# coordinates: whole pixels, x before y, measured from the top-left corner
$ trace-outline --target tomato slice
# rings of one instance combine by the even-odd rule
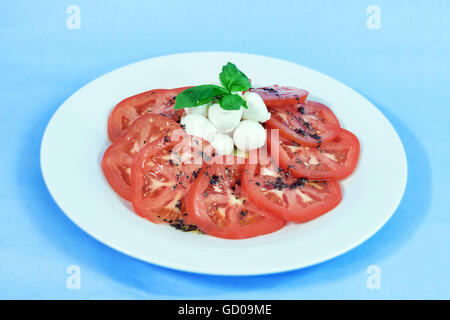
[[[186,201],[188,214],[199,228],[207,234],[217,237],[229,239],[241,239],[253,237],[274,232],[284,226],[286,222],[276,216],[262,210],[249,200],[247,195],[243,190],[241,186],[241,176],[245,165],[238,164],[230,165],[215,165],[203,167],[201,174],[193,184],[188,194]]]
[[[330,141],[324,142],[318,147],[312,147],[301,144],[280,136],[279,145],[279,163],[282,168],[291,172],[294,177],[305,177],[311,179],[342,179],[350,175],[354,170],[358,161],[360,149],[360,145],[358,140],[354,134],[344,129],[340,129],[335,137]],[[271,135],[268,133],[268,147],[273,144]]]
[[[122,136],[105,151],[102,162],[102,166],[106,179],[114,190],[123,198],[127,200],[131,199],[130,180],[131,167],[133,160],[138,153],[146,144],[163,139],[168,140],[174,130],[182,130],[179,124],[172,120],[164,116],[151,114],[147,114],[135,121]]]
[[[297,103],[293,105],[286,104],[286,105],[268,108],[271,114],[271,118],[266,123],[269,127],[280,129],[280,134],[294,141],[310,146],[316,146],[324,142],[333,139],[340,127],[338,120],[330,109],[321,103],[313,101],[308,101],[305,103]]]
[[[156,89],[144,92],[127,98],[118,103],[109,115],[108,124],[108,134],[111,141],[114,142],[119,138],[136,119],[146,113],[158,114],[166,116],[178,122],[184,110],[175,110],[174,107],[176,96],[189,87],[180,87],[182,88],[168,89]]]
[[[203,158],[211,158],[214,151],[211,145],[206,141],[194,136],[184,135],[181,142],[174,140],[163,145],[157,141],[144,147],[134,161],[131,172],[131,198],[132,204],[137,214],[155,223],[166,222],[170,224],[178,223],[189,228],[194,224],[187,217],[184,198],[194,181],[201,171],[203,163]]]
[[[276,85],[271,86],[267,87],[253,88],[249,90],[260,95],[264,101],[266,105],[274,107],[281,106],[288,104],[304,103],[308,95],[308,91],[299,88],[282,86]]]
[[[342,197],[339,185],[335,180],[317,181],[309,181],[304,178],[294,178],[287,172],[279,168],[272,162],[265,161],[257,164],[247,164],[242,179],[242,184],[245,191],[251,201],[258,204],[258,207],[278,216],[283,219],[294,222],[306,222],[316,218],[326,213],[338,205]]]

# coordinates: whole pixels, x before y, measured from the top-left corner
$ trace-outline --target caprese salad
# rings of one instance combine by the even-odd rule
[[[277,85],[253,88],[248,77],[232,63],[226,63],[219,75],[220,85],[210,84],[172,89],[155,89],[132,96],[118,103],[111,112],[108,121],[108,134],[112,143],[104,153],[102,167],[106,179],[119,196],[130,202],[137,214],[155,223],[165,223],[185,232],[197,232],[228,239],[244,239],[274,232],[289,223],[304,223],[329,212],[343,199],[338,181],[350,175],[357,165],[360,148],[357,137],[341,127],[337,118],[327,106],[315,101],[307,100],[308,92],[302,89]]]

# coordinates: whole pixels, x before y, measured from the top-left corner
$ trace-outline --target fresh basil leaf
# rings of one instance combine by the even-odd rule
[[[228,62],[225,66],[222,67],[222,71],[219,75],[220,81],[223,86],[231,93],[232,92],[243,91],[247,90],[251,88],[251,84],[249,80],[246,75],[242,72],[232,63]]]
[[[227,90],[219,86],[215,85],[199,85],[201,86],[192,87],[185,90],[178,94],[175,101],[174,109],[180,109],[194,107],[210,102],[216,98],[223,96],[228,94]]]
[[[248,108],[245,100],[240,96],[236,94],[228,94],[230,95],[226,95],[221,98],[220,97],[219,103],[222,109],[229,110],[239,110],[241,106],[244,106],[244,108]]]

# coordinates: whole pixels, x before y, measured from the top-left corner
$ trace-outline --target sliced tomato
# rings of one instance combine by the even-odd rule
[[[273,162],[267,161],[262,161],[258,164],[249,164],[247,165],[242,178],[242,184],[245,191],[251,201],[258,204],[258,207],[271,213],[276,215],[285,220],[295,222],[305,222],[316,218],[326,213],[338,205],[342,197],[339,185],[335,180],[317,181],[309,181],[304,178],[294,178],[287,172],[277,167]]]
[[[148,114],[136,120],[120,138],[108,148],[104,154],[102,162],[102,166],[106,179],[114,190],[123,198],[127,200],[131,199],[130,180],[131,167],[133,160],[140,150],[148,143],[161,140],[168,140],[174,130],[182,130],[179,124],[168,118],[160,115]]]
[[[194,224],[187,218],[185,203],[185,196],[201,170],[204,157],[211,158],[214,151],[209,143],[197,137],[184,135],[181,142],[173,141],[162,146],[157,141],[144,147],[134,161],[131,172],[131,198],[132,204],[137,214],[155,223],[167,222],[171,224],[176,223],[189,226]]]
[[[268,108],[271,114],[271,118],[265,124],[269,126],[280,130],[280,134],[299,143],[311,146],[316,146],[323,142],[330,140],[336,135],[340,127],[338,120],[330,109],[321,103],[313,101],[308,101],[305,103],[297,103],[293,105],[287,104],[282,106],[270,107]]]
[[[253,88],[249,90],[260,95],[264,101],[266,105],[274,107],[278,106],[282,106],[288,104],[304,103],[308,95],[308,91],[299,88],[282,86],[276,85],[271,86],[267,87]]]
[[[183,110],[175,110],[174,107],[176,96],[189,87],[180,87],[182,88],[168,89],[155,89],[138,94],[125,99],[118,103],[109,115],[108,124],[108,133],[109,137],[112,142],[116,141],[136,119],[146,113],[158,114],[166,116],[178,122],[181,117]]]
[[[226,164],[222,165],[214,164],[215,165],[203,167],[201,174],[193,184],[188,194],[186,201],[187,210],[188,214],[199,228],[207,234],[217,237],[231,239],[241,239],[248,238],[270,233],[280,229],[285,225],[285,221],[263,210],[250,201],[247,194],[243,190],[241,186],[241,177],[244,165],[238,164],[230,165]]]
[[[305,177],[311,179],[342,179],[350,175],[354,170],[358,161],[360,149],[360,145],[358,139],[350,132],[344,129],[340,129],[335,137],[331,140],[323,143],[317,147],[312,147],[299,144],[295,141],[282,137],[279,140],[279,163],[282,168],[291,172],[294,177]],[[270,147],[273,143],[272,138],[268,131],[267,142]]]

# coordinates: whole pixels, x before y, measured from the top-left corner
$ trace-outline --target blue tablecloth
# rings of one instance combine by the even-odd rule
[[[215,298],[284,298],[295,299],[332,298],[450,298],[450,216],[449,205],[450,191],[449,148],[450,128],[450,1],[363,0],[321,1],[215,1],[207,0],[185,1],[5,1],[0,2],[0,105],[2,113],[0,131],[0,298],[146,298],[150,299]],[[105,246],[84,233],[61,212],[47,191],[40,172],[39,152],[42,135],[51,116],[64,100],[86,83],[115,68],[150,57],[190,51],[233,51],[260,54],[292,61],[326,73],[360,92],[380,108],[399,133],[407,153],[409,180],[403,200],[393,217],[374,237],[345,255],[313,267],[281,274],[253,277],[219,277],[178,272],[138,261]],[[80,266],[81,288],[72,290],[67,287],[67,268],[72,265]],[[366,284],[368,278],[367,267],[377,265],[381,271],[381,288],[370,290]],[[380,161],[389,161],[389,155],[379,154]]]

